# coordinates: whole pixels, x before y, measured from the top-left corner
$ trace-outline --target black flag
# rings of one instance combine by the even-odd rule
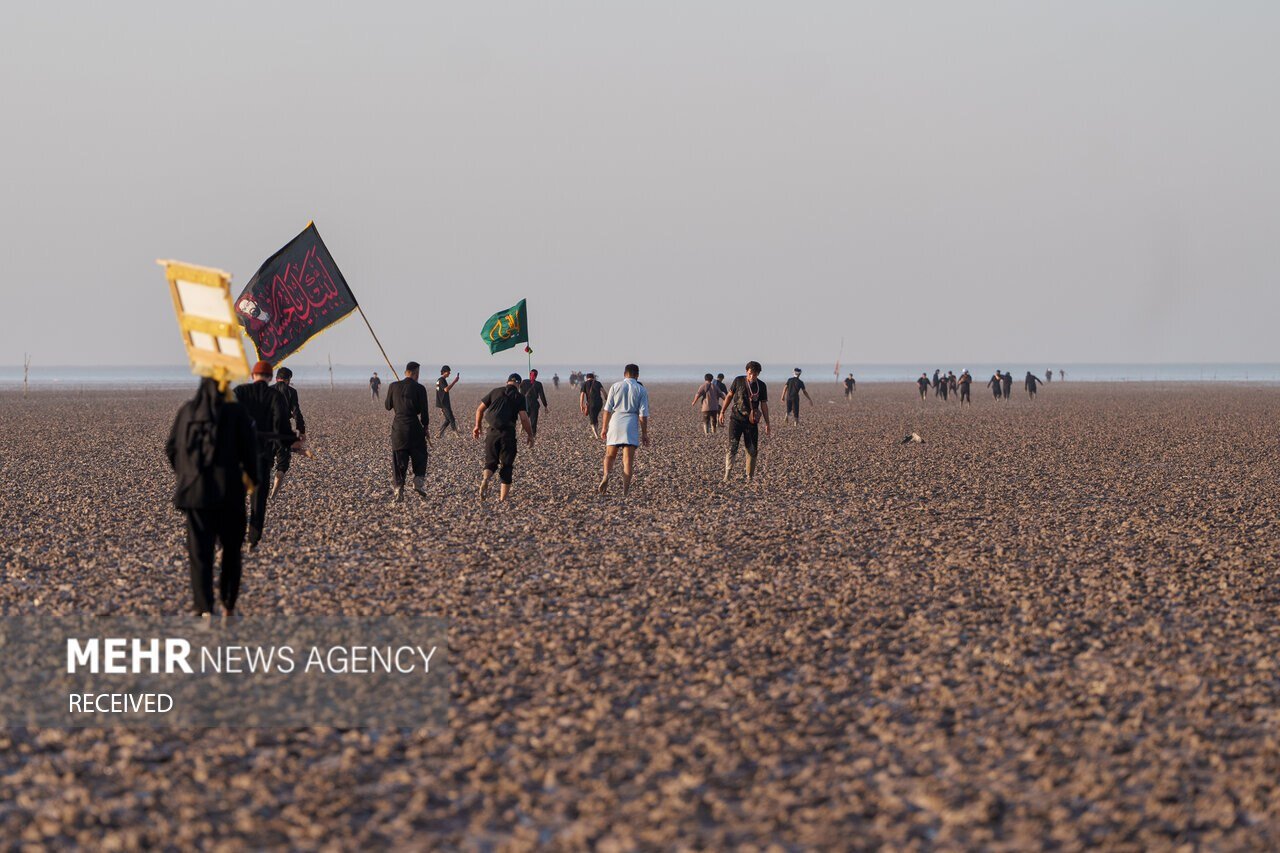
[[[314,225],[310,223],[307,228],[262,264],[237,299],[235,309],[242,325],[255,346],[259,358],[277,366],[300,348],[312,337],[358,308],[356,300]]]

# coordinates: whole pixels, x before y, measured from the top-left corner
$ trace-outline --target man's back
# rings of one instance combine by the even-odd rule
[[[166,444],[166,454],[176,475],[174,506],[180,509],[202,509],[215,507],[227,500],[243,499],[244,487],[241,477],[242,473],[249,473],[255,480],[258,476],[257,445],[254,425],[243,407],[235,402],[223,402],[212,419],[204,420],[196,400],[189,400],[179,409]]]
[[[395,421],[408,421],[415,420],[426,414],[426,392],[424,386],[410,377],[389,384],[385,403],[386,409],[395,411]]]
[[[584,381],[581,386],[581,392],[586,395],[586,401],[588,408],[596,408],[603,405],[603,388],[601,383],[597,380],[593,378]]]
[[[631,378],[625,378],[612,386],[609,392],[606,406],[607,410],[616,414],[643,414],[647,416],[648,408],[648,392],[638,380]]]
[[[697,394],[703,399],[703,411],[714,411],[718,412],[720,407],[723,396],[714,380],[704,382]]]
[[[289,411],[287,399],[277,389],[266,382],[252,382],[238,385],[234,391],[236,399],[253,422],[256,430],[260,447],[268,446],[277,441],[291,440],[294,436],[289,421]]]
[[[285,397],[289,416],[293,421],[298,433],[306,433],[305,419],[300,409],[299,398],[297,390],[287,383],[277,382],[274,388]]]
[[[511,384],[493,388],[482,400],[486,407],[484,420],[491,429],[504,431],[513,430],[521,412],[527,411],[527,398],[519,389]]]

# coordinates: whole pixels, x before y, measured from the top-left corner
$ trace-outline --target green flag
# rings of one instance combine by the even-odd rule
[[[486,321],[481,333],[482,338],[489,348],[491,354],[508,349],[522,342],[527,343],[529,339],[527,316],[526,300],[522,299],[515,305],[508,309],[495,313]]]

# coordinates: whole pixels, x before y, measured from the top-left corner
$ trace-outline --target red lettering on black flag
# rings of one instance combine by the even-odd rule
[[[235,309],[242,325],[255,346],[259,359],[277,365],[299,349],[312,337],[347,315],[357,307],[356,300],[313,223],[261,265],[237,299]]]

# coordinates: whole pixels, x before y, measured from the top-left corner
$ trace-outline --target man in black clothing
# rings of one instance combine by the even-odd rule
[[[723,373],[718,373],[716,376],[716,384],[722,398],[728,394],[728,387],[724,381],[725,377]]]
[[[369,381],[369,385],[371,389],[371,393],[372,399],[376,400],[379,399],[380,393],[380,387],[382,383],[375,370]]]
[[[794,417],[795,423],[799,425],[800,415],[800,394],[802,393],[812,406],[813,402],[807,391],[805,383],[800,378],[802,371],[799,367],[793,369],[793,376],[786,381],[783,391],[785,408],[784,425],[789,418]]]
[[[597,380],[594,373],[587,373],[581,384],[580,399],[580,407],[582,414],[588,418],[593,436],[598,439],[600,435],[600,418],[604,403],[603,390],[602,384]]]
[[[543,384],[537,379],[538,373],[537,369],[531,369],[527,380],[521,383],[520,390],[525,395],[526,410],[533,434],[536,435],[540,409],[544,407],[549,410]]]
[[[1002,374],[997,370],[988,381],[987,386],[992,389],[995,400],[1000,400],[1002,395]]]
[[[560,382],[560,378],[557,373],[554,372],[552,382],[553,380],[553,386],[555,390],[558,390]]]
[[[719,419],[722,424],[728,412],[729,418],[729,432],[730,446],[725,459],[724,481],[728,481],[733,461],[741,441],[746,451],[746,478],[748,482],[752,481],[755,472],[758,449],[759,423],[762,419],[766,436],[770,434],[770,428],[766,384],[758,379],[763,368],[757,361],[749,361],[745,367],[745,374],[735,378],[722,405]]]
[[[291,448],[297,437],[291,428],[288,404],[284,395],[271,385],[272,366],[269,362],[259,361],[254,365],[251,382],[235,387],[235,396],[255,425],[258,447],[259,470],[254,479],[261,486],[251,494],[247,539],[251,551],[255,550],[264,533],[268,491],[267,486],[275,461],[285,448]]]
[[[442,410],[443,422],[438,436],[442,437],[447,429],[452,428],[456,435],[459,432],[451,406],[450,392],[461,379],[460,373],[450,384],[449,379],[452,370],[447,364],[441,367],[440,374],[436,386],[436,407]]]
[[[429,407],[426,390],[418,381],[420,364],[411,361],[405,367],[405,378],[389,385],[384,405],[386,410],[394,411],[391,432],[393,471],[393,502],[402,502],[408,466],[412,463],[414,478],[414,490],[425,500],[425,473],[428,455],[427,438],[429,427]]]
[[[275,388],[285,397],[293,427],[300,443],[305,441],[306,427],[305,419],[300,409],[297,391],[291,385],[292,373],[291,369],[283,366],[277,369]],[[291,447],[282,447],[276,459],[276,473],[271,486],[270,497],[277,497],[280,493],[290,467],[293,450]]]
[[[533,446],[535,436],[531,421],[526,411],[527,396],[520,390],[520,375],[512,372],[505,385],[492,389],[480,402],[476,411],[473,438],[480,439],[482,419],[489,427],[485,439],[485,456],[479,496],[482,503],[486,498],[493,474],[498,472],[500,483],[499,500],[505,501],[509,494],[517,448],[515,425],[518,421],[526,434],[528,446]]]
[[[1027,371],[1024,383],[1024,388],[1033,401],[1037,393],[1038,385],[1043,382],[1030,371]]]
[[[856,381],[851,373],[844,379],[844,392],[847,399],[851,400],[856,386]]]
[[[258,451],[254,425],[243,408],[223,393],[214,379],[203,378],[195,397],[180,407],[165,446],[166,455],[176,475],[173,505],[185,514],[190,571],[195,613],[206,624],[212,620],[215,546],[220,542],[223,550],[219,594],[224,610],[224,624],[233,621],[241,576],[241,549],[246,530],[245,490],[259,485]]]
[[[959,393],[959,401],[962,408],[965,403],[972,405],[971,393],[972,376],[966,368],[957,379],[957,386]]]
[[[1011,399],[1011,392],[1013,381],[1011,372],[1005,371],[1002,376],[1001,381],[1003,399],[1007,402]]]
[[[927,398],[927,394],[929,387],[929,380],[926,373],[922,372],[921,376],[916,381],[921,400],[925,400]]]

